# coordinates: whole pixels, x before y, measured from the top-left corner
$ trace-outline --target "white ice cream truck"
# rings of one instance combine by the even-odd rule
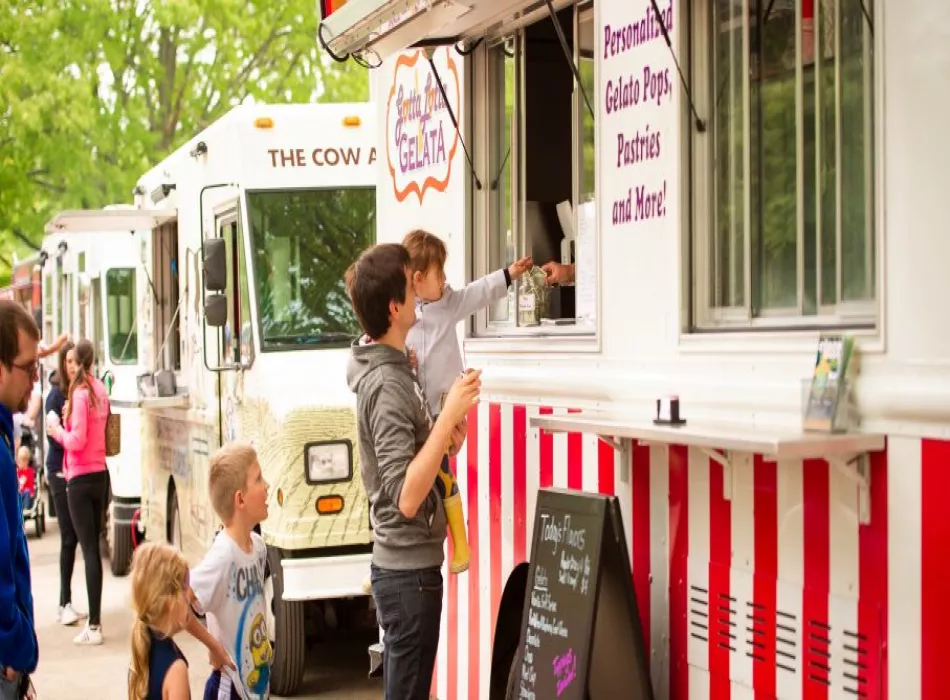
[[[143,327],[138,311],[139,295],[147,286],[139,243],[143,218],[129,205],[113,205],[100,210],[71,210],[59,212],[47,223],[42,244],[42,335],[49,340],[67,332],[75,343],[81,338],[92,341],[95,352],[95,374],[106,382],[114,412],[121,416],[121,452],[108,459],[110,498],[104,532],[108,545],[111,571],[117,576],[128,573],[134,544],[142,538],[144,531],[138,518],[142,483],[139,410],[121,405],[136,396],[137,377],[144,369],[144,359],[140,343]],[[49,371],[56,368],[58,355],[53,355],[44,364]]]
[[[886,4],[869,0],[548,1],[524,0],[351,0],[324,13],[318,41],[339,58],[351,56],[372,67],[378,97],[380,239],[395,240],[419,225],[444,236],[449,246],[448,281],[461,284],[525,254],[574,264],[572,285],[554,287],[540,319],[520,292],[464,324],[466,365],[483,368],[484,392],[456,467],[466,505],[472,564],[468,573],[446,577],[443,626],[432,692],[443,700],[492,698],[532,696],[516,660],[538,488],[551,486],[616,495],[620,502],[655,698],[944,698],[949,617],[945,544],[950,527],[950,326],[944,303],[950,295],[950,216],[945,203],[950,141],[946,133],[949,5],[921,0]],[[820,335],[843,332],[854,338],[861,370],[849,387],[858,419],[842,432],[805,432],[803,417]],[[681,426],[654,425],[657,398],[679,396]]]
[[[342,284],[343,271],[376,235],[375,110],[365,104],[240,105],[211,125],[141,177],[135,189],[135,213],[146,222],[137,243],[145,273],[138,286],[143,370],[137,378],[133,397],[120,403],[141,413],[142,516],[149,538],[173,542],[193,564],[203,556],[220,526],[208,496],[209,457],[221,444],[239,439],[254,443],[270,490],[269,517],[260,527],[268,549],[268,575],[264,583],[273,616],[268,620],[273,646],[271,692],[292,696],[303,676],[308,634],[330,635],[367,617],[370,628],[375,620],[361,583],[368,574],[372,532],[355,449],[354,397],[344,382],[348,345],[358,329]]]

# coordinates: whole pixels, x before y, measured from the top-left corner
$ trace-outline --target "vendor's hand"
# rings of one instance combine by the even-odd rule
[[[574,266],[569,264],[563,264],[552,261],[543,265],[542,268],[546,275],[546,283],[549,285],[571,283],[574,279]]]
[[[219,671],[225,667],[236,669],[234,662],[230,658],[227,651],[219,641],[215,639],[209,649],[209,662],[214,669]]]
[[[466,418],[471,408],[478,404],[481,384],[481,370],[470,370],[462,376],[455,380],[445,400],[442,412],[450,421],[452,425],[456,426]]]
[[[525,256],[514,262],[508,269],[509,274],[512,280],[518,280],[523,276],[525,272],[533,267],[533,261],[531,256]]]

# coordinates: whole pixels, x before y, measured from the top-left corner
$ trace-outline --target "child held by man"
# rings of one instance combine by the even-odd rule
[[[254,447],[245,443],[231,443],[221,448],[210,460],[209,489],[213,508],[224,524],[202,561],[191,571],[190,582],[198,612],[206,616],[211,636],[223,645],[229,661],[213,671],[206,682],[204,700],[264,700],[269,697],[270,665],[273,659],[273,651],[268,634],[264,585],[267,556],[265,543],[254,528],[267,518],[268,510],[268,489]]]
[[[404,236],[403,245],[409,252],[412,282],[417,299],[416,321],[409,332],[406,343],[433,420],[439,415],[447,392],[463,370],[463,358],[456,330],[458,323],[497,300],[504,298],[511,283],[519,279],[534,265],[530,256],[522,257],[509,266],[491,273],[457,290],[446,283],[445,269],[447,250],[442,240],[427,231],[415,230]],[[460,493],[450,466],[450,459],[462,445],[448,445],[436,483],[443,501],[453,545],[453,557],[448,569],[455,574],[468,570],[470,556]]]
[[[36,475],[32,463],[32,454],[30,448],[22,445],[17,451],[16,461],[17,471],[17,476],[21,508],[21,512],[25,512],[32,508],[36,495]]]

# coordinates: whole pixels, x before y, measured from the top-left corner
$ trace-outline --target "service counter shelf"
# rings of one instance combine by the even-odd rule
[[[189,396],[185,395],[175,395],[177,396],[140,398],[132,399],[120,399],[116,398],[110,399],[110,403],[116,407],[125,408],[159,409],[172,408],[188,408],[190,404]]]
[[[817,459],[825,460],[852,481],[859,490],[859,520],[863,524],[870,522],[870,480],[869,453],[885,450],[886,439],[883,434],[855,432],[837,433],[808,432],[686,422],[680,426],[660,425],[634,417],[594,413],[541,414],[530,418],[530,426],[553,433],[592,433],[618,450],[624,450],[622,442],[627,440],[644,445],[681,445],[698,449],[723,466],[724,494],[728,499],[732,496],[733,459],[736,454],[758,454],[771,461]]]

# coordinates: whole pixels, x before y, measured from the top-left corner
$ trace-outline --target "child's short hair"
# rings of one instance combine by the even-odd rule
[[[21,446],[17,452],[17,462],[18,462],[24,459],[28,461],[31,459],[32,455],[30,448],[26,446]]]
[[[406,302],[407,276],[406,270],[409,266],[409,255],[405,247],[399,244],[390,243],[374,245],[364,251],[345,273],[345,286],[353,308],[363,330],[371,339],[377,340],[388,332],[390,325],[390,316],[389,307],[391,302],[402,304]]]
[[[234,498],[236,493],[247,488],[248,471],[258,459],[256,451],[251,444],[244,442],[233,442],[223,446],[212,456],[210,462],[209,489],[212,506],[217,515],[227,524],[233,517],[235,507]]]
[[[426,273],[432,265],[437,265],[439,270],[443,270],[447,257],[447,250],[444,242],[435,235],[421,229],[417,229],[408,233],[403,240],[403,244],[410,254],[410,265],[412,272]]]

